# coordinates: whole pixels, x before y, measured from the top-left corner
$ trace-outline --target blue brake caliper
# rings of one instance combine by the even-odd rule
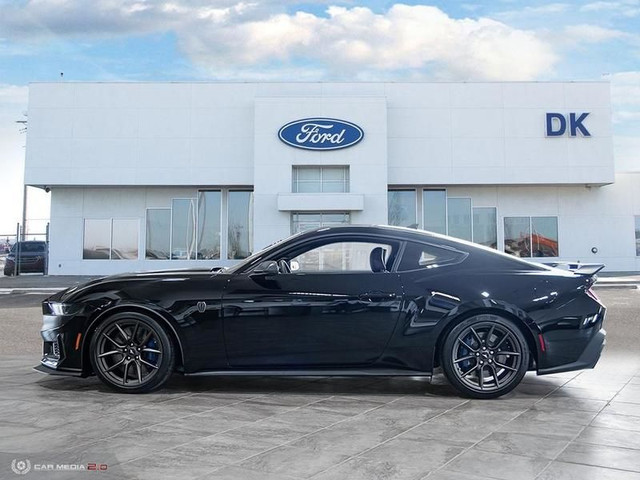
[[[460,367],[463,372],[467,372],[472,365],[472,359],[468,359],[459,363]],[[471,352],[466,347],[462,346],[460,348],[460,357],[468,356]],[[473,346],[474,339],[471,334],[463,340],[468,345]]]
[[[143,358],[148,362],[154,365],[155,365],[158,358],[158,354],[153,352],[143,352]],[[147,348],[153,349],[157,349],[157,343],[155,339],[151,339],[145,346]]]

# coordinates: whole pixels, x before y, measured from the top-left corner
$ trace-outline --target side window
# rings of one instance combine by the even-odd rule
[[[410,271],[422,269],[427,269],[459,263],[466,258],[467,254],[463,252],[452,249],[425,244],[408,242],[402,256],[398,269],[398,271]]]
[[[320,246],[298,255],[290,260],[291,272],[385,272],[392,250],[391,245],[366,242],[337,242]]]

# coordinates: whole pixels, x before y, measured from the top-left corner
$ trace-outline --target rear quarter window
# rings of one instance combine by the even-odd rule
[[[443,246],[438,246],[427,244],[423,244],[408,242],[405,247],[398,267],[398,271],[402,272],[426,269],[430,269],[460,263],[468,256],[468,253]]]

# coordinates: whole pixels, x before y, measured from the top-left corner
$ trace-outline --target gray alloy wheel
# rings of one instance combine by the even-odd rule
[[[506,394],[518,385],[527,371],[529,364],[529,351],[527,343],[521,331],[510,321],[499,316],[491,314],[482,314],[466,319],[454,327],[445,339],[441,353],[441,363],[448,380],[465,395],[476,398],[494,398]]]
[[[137,393],[149,392],[162,386],[172,373],[175,361],[174,347],[163,327],[152,317],[133,312],[115,314],[99,325],[92,338],[90,348],[90,357],[94,372],[106,385],[120,392]]]

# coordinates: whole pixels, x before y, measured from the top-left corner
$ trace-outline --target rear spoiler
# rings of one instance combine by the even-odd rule
[[[606,266],[604,264],[588,263],[555,262],[551,262],[549,263],[544,263],[544,265],[551,267],[570,271],[574,273],[579,275],[590,276],[594,276]]]

